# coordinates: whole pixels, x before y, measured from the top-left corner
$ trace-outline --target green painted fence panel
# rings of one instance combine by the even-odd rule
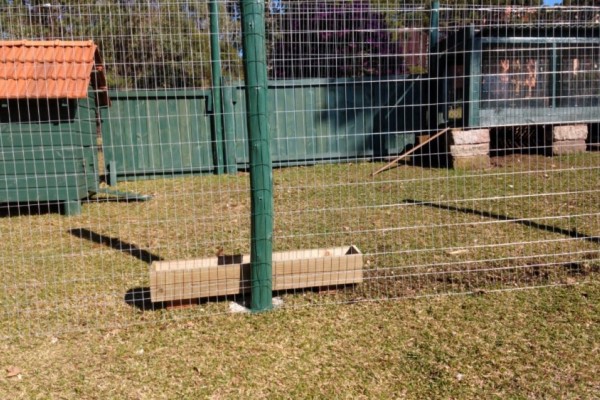
[[[303,165],[324,162],[332,162],[384,156],[400,153],[415,142],[415,133],[421,129],[421,109],[418,105],[419,94],[413,77],[395,77],[384,80],[356,79],[329,80],[325,79],[269,82],[269,103],[268,104],[272,141],[271,147],[274,166]],[[245,168],[248,163],[246,130],[243,112],[244,108],[243,86],[239,86],[234,94],[235,109],[236,159],[239,168]],[[374,143],[378,145],[375,150]]]
[[[319,79],[269,82],[268,111],[271,134],[271,155],[275,166],[304,165],[387,156],[401,153],[414,144],[416,133],[421,130],[420,83],[416,77],[401,76],[382,79]],[[217,168],[211,90],[174,90],[170,91],[115,91],[110,93],[112,107],[102,110],[102,133],[104,157],[107,170],[118,180],[147,178],[159,175],[216,172]],[[222,120],[225,134],[225,164],[228,172],[248,168],[249,164],[243,83],[224,84]]]
[[[127,91],[110,93],[112,107],[103,110],[102,136],[103,140],[103,150],[107,169],[113,168],[117,179],[132,179],[159,174],[163,175],[213,171],[215,167],[213,160],[213,144],[211,124],[211,102],[210,91],[191,90],[189,91]]]

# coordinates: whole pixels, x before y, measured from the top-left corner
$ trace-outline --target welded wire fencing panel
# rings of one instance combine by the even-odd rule
[[[370,77],[366,88],[349,79],[341,88],[329,89],[335,105],[324,112],[317,109],[312,120],[331,127],[340,122],[346,126],[342,142],[362,146],[363,152],[340,160],[340,164],[297,169],[289,179],[290,171],[276,171],[276,244],[285,248],[355,245],[365,254],[362,284],[336,292],[340,301],[502,290],[573,283],[597,278],[599,251],[598,167],[597,138],[598,65],[595,54],[599,47],[596,7],[567,8],[496,6],[487,4],[443,5],[434,14],[410,4],[321,2],[295,5],[298,15],[289,17],[305,35],[294,32],[293,50],[274,54],[274,71],[281,64],[290,79],[302,74],[329,78]],[[375,126],[364,129],[356,121],[364,112],[365,99],[375,92],[381,101],[374,116]],[[434,40],[424,51],[404,46],[407,36]],[[360,46],[369,41],[386,45],[365,50]],[[330,55],[340,46],[347,52],[337,58]],[[399,82],[404,82],[402,93],[390,89]],[[282,31],[273,33],[285,36],[287,26],[283,16]],[[423,53],[426,62],[411,64]],[[354,19],[337,15],[358,15]]]
[[[235,22],[224,2],[217,3],[218,38],[223,82],[214,82],[211,63],[211,40],[209,3],[195,1],[116,1],[4,2],[0,6],[2,82],[0,150],[0,262],[3,278],[0,293],[0,312],[4,333],[41,334],[98,327],[115,327],[165,318],[163,303],[151,303],[149,268],[156,261],[211,257],[224,252],[249,252],[249,176],[237,172],[236,159],[223,157],[224,148],[235,146],[235,138],[223,136],[217,147],[214,129],[216,117],[232,119],[243,112],[229,106],[215,111],[214,100],[217,87],[233,105],[231,82],[239,80],[242,74]],[[74,93],[72,88],[83,85],[83,93]],[[216,174],[232,168],[231,175]],[[149,314],[139,312],[144,309],[158,310]]]
[[[591,6],[567,7],[440,4],[436,12],[419,2],[365,1],[271,1],[265,4],[270,141],[274,170],[274,289],[288,307],[570,284],[597,280],[600,267],[600,169],[599,8]],[[169,318],[189,318],[230,311],[230,300],[247,305],[250,284],[247,262],[250,246],[250,180],[240,3],[233,1],[114,1],[96,2],[7,2],[0,6],[0,82],[0,267],[4,277],[0,290],[0,315],[3,335],[34,334],[156,322]]]

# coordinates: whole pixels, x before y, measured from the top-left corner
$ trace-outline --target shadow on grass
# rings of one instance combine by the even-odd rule
[[[64,214],[64,202],[58,201],[47,201],[45,202],[22,202],[0,203],[0,218],[6,218],[22,216],[35,216],[51,214]],[[144,198],[140,195],[124,193],[120,198],[117,194],[110,196],[106,195],[102,197],[89,196],[78,200],[83,204],[98,203],[138,203],[147,202],[150,198]]]
[[[148,311],[159,310],[165,308],[164,303],[151,303],[150,287],[137,287],[128,290],[124,297],[124,301],[129,305],[144,311]]]
[[[81,201],[82,203],[86,203],[90,204],[95,203],[140,203],[147,202],[147,200],[134,198],[135,197],[128,198],[116,197],[118,196],[108,197],[109,196],[101,197],[91,196]]]
[[[124,297],[125,304],[143,311],[154,311],[166,309],[176,309],[189,308],[194,306],[214,303],[233,302],[247,308],[251,308],[251,296],[249,292],[243,292],[238,294],[219,296],[168,301],[152,302],[151,297],[151,289],[148,287],[137,287],[128,290]],[[328,294],[340,292],[348,288],[355,288],[356,285],[351,284],[349,285],[340,285],[297,289],[293,289],[273,291],[272,296],[277,297],[302,293]]]
[[[167,309],[173,309],[186,308],[203,304],[225,302],[234,302],[249,308],[250,296],[244,293],[235,295],[221,296],[215,296],[204,298],[186,299],[175,301],[151,302],[151,289],[148,287],[137,287],[128,290],[125,295],[124,298],[125,303],[142,311],[153,311]]]
[[[596,244],[600,244],[600,237],[585,235],[575,230],[569,230],[550,225],[540,224],[529,220],[510,217],[506,215],[500,214],[463,207],[457,207],[449,205],[410,199],[404,199],[403,202],[406,203],[451,211],[455,211],[473,215],[477,215],[502,221],[509,221],[518,224],[537,229],[553,233],[560,234],[574,238],[588,241]]]
[[[48,202],[44,203],[5,203],[0,205],[0,218],[5,218],[23,216],[28,216],[52,214],[60,214],[62,210],[61,207],[61,203],[57,202],[52,203]]]
[[[155,261],[161,261],[162,258],[146,250],[141,249],[134,245],[123,241],[119,239],[99,234],[84,228],[76,228],[68,231],[71,234],[79,238],[86,239],[95,243],[104,245],[128,254],[136,258],[149,264]]]

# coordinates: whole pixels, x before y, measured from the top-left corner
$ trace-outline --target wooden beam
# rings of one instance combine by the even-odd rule
[[[447,132],[451,128],[446,128],[432,136],[428,139],[416,146],[411,149],[405,153],[399,156],[381,168],[371,174],[372,177],[384,171],[389,169],[396,164],[402,159],[406,157],[442,135]]]
[[[249,292],[251,288],[251,269],[248,256],[238,258],[242,263],[219,266],[217,258],[174,261],[163,261],[153,262],[150,268],[150,278],[151,298],[152,302],[176,301],[199,298],[223,296]],[[285,290],[360,283],[363,279],[363,255],[354,245],[336,248],[303,250],[273,253],[273,267],[272,272],[273,290]]]

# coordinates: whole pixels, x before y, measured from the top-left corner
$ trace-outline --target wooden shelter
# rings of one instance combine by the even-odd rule
[[[81,200],[96,190],[98,186],[97,137],[98,108],[109,105],[104,68],[97,46],[91,41],[0,41],[0,203],[61,203],[64,214],[76,214],[80,212]]]

